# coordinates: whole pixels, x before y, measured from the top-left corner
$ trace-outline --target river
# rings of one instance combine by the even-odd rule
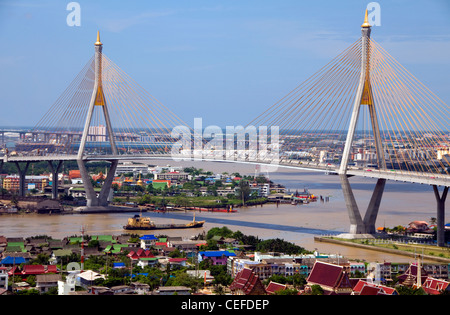
[[[350,259],[363,259],[371,261],[409,262],[412,258],[396,255],[313,241],[315,236],[344,233],[349,230],[349,220],[338,176],[328,175],[318,172],[298,170],[280,167],[276,172],[262,173],[276,183],[280,183],[293,192],[306,188],[317,196],[329,197],[329,202],[319,201],[303,205],[282,205],[268,204],[260,206],[241,208],[235,213],[220,213],[206,212],[196,213],[196,219],[206,221],[203,228],[183,230],[172,230],[158,231],[154,234],[166,234],[172,236],[191,237],[215,227],[226,226],[234,231],[238,230],[247,235],[255,235],[262,239],[279,238],[295,243],[309,250],[317,250],[322,253],[340,254]],[[9,215],[0,215],[0,234],[9,237],[23,237],[46,234],[56,238],[80,234],[81,226],[85,228],[87,234],[93,235],[106,234],[121,234],[125,232],[122,227],[133,213],[108,213],[100,214],[48,215],[41,214]],[[399,225],[407,226],[410,221],[421,220],[429,222],[431,217],[436,217],[436,204],[432,186],[388,181],[386,186],[377,221],[377,226],[393,227]],[[158,165],[192,166],[217,173],[227,172],[231,174],[237,172],[243,175],[255,175],[255,166],[220,162],[186,162],[164,161]],[[350,179],[362,216],[363,216],[375,184],[375,179],[356,177]],[[192,219],[192,212],[170,213],[151,213],[146,213],[157,223],[184,223]],[[147,231],[140,234],[153,234]]]

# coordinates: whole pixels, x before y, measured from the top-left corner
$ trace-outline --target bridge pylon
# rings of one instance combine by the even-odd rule
[[[109,203],[108,200],[115,172],[119,161],[116,159],[110,161],[111,165],[106,178],[98,195],[95,191],[93,186],[85,164],[87,159],[84,155],[85,147],[95,107],[100,106],[102,110],[105,122],[112,153],[113,156],[117,156],[118,152],[114,137],[110,116],[109,115],[107,103],[103,89],[102,80],[102,49],[103,45],[100,40],[100,35],[97,31],[97,40],[94,45],[95,47],[95,69],[94,73],[95,75],[94,86],[81,139],[77,157],[77,162],[83,182],[85,190],[87,202],[87,207],[78,210],[86,212],[93,211],[101,211],[102,207],[107,207]]]
[[[359,83],[354,101],[353,109],[348,132],[339,170],[339,174],[346,174],[350,155],[352,149],[354,137],[361,106],[365,105],[368,106],[373,133],[376,151],[377,163],[379,169],[386,169],[386,164],[381,139],[380,130],[376,113],[374,99],[372,91],[372,86],[370,78],[370,39],[371,27],[368,21],[368,15],[366,9],[364,22],[361,27],[362,36],[361,37],[362,50],[361,55],[361,67]]]
[[[346,235],[351,238],[364,237],[369,237],[376,232],[375,224],[385,186],[386,179],[379,178],[376,184],[364,218],[362,218],[348,178],[347,172],[349,160],[352,149],[354,137],[361,106],[368,106],[375,144],[377,163],[379,169],[386,169],[386,165],[378,122],[370,77],[370,41],[371,27],[368,21],[368,13],[366,9],[364,22],[361,27],[362,36],[361,37],[361,66],[359,82],[354,101],[353,109],[348,132],[339,169],[339,174],[344,197],[348,211],[350,222],[350,233]]]

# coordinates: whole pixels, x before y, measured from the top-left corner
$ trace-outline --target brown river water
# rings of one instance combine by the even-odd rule
[[[344,233],[348,232],[349,220],[338,176],[324,174],[319,172],[303,171],[279,167],[276,172],[262,173],[276,183],[280,183],[292,191],[307,189],[317,196],[329,197],[329,202],[318,202],[302,205],[283,204],[278,206],[274,204],[241,208],[236,213],[196,212],[196,219],[207,221],[202,228],[181,230],[142,231],[142,234],[148,234],[190,237],[199,234],[212,228],[226,226],[234,231],[238,230],[247,235],[255,235],[262,239],[279,238],[295,243],[309,250],[317,250],[322,253],[340,254],[350,259],[364,259],[368,261],[376,261],[407,262],[413,259],[408,257],[313,241],[315,236]],[[86,214],[52,215],[42,214],[0,215],[0,234],[9,237],[23,237],[46,234],[56,238],[79,234],[82,226],[88,235],[112,234],[117,235],[128,232],[122,229],[128,219],[133,213],[108,213],[104,214]],[[436,217],[436,203],[431,186],[387,181],[377,221],[377,226],[393,227],[399,225],[407,226],[410,221],[421,220],[429,222],[431,217]],[[238,172],[242,175],[255,175],[255,166],[231,163],[205,162],[186,162],[164,161],[157,165],[192,166],[217,173],[227,172],[229,173]],[[361,214],[363,217],[376,180],[352,176],[350,180],[356,197]],[[160,213],[145,213],[158,223],[185,223],[192,218],[192,212]]]

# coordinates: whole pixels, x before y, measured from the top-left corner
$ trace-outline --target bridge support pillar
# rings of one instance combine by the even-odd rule
[[[52,174],[52,199],[58,199],[58,174],[63,163],[63,160],[57,161],[57,164],[55,168],[52,161],[48,161],[49,166]]]
[[[375,187],[370,201],[365,215],[364,220],[366,231],[366,233],[372,234],[376,234],[376,229],[375,225],[380,205],[386,182],[386,179],[378,179]]]
[[[375,225],[386,181],[386,179],[378,179],[376,184],[364,218],[362,218],[349,181],[347,174],[340,174],[340,179],[350,221],[350,227],[349,236],[353,238],[362,237],[367,237],[376,233]]]
[[[17,168],[19,176],[19,196],[24,197],[25,195],[25,187],[26,173],[28,169],[30,162],[26,162],[24,169],[21,169],[19,162],[14,162]]]
[[[437,203],[437,246],[441,246],[441,247],[445,245],[445,204],[449,188],[450,187],[444,187],[444,189],[441,196],[440,194],[437,186],[433,184],[433,188],[435,196]]]
[[[108,199],[111,189],[116,169],[118,164],[118,160],[112,160],[107,176],[104,182],[98,197],[95,191],[89,175],[86,168],[84,160],[77,160],[77,162],[83,182],[83,187],[84,185],[87,200],[86,211],[94,211],[103,207],[107,207],[109,203]]]

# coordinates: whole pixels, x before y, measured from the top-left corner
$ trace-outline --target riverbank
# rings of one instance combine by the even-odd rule
[[[426,246],[422,244],[418,245],[412,244],[388,243],[379,243],[362,240],[355,240],[339,239],[335,237],[330,237],[314,236],[314,242],[323,242],[340,245],[348,246],[356,248],[381,252],[415,258],[419,255],[424,259],[439,262],[450,263],[450,248],[441,248],[434,246]]]

